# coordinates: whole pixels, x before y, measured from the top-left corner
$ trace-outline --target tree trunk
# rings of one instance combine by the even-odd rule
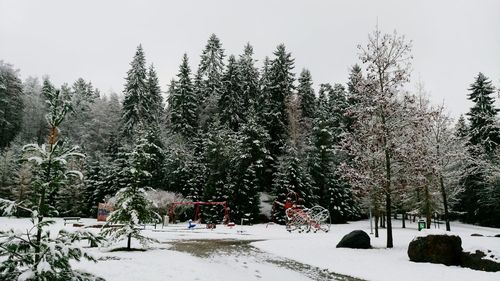
[[[131,248],[131,234],[129,234],[128,237],[127,246],[127,250],[129,250],[130,252]]]
[[[425,187],[425,206],[426,226],[427,229],[431,229],[430,228],[432,221],[431,205],[430,200],[430,195],[429,190],[427,184]]]
[[[446,225],[446,231],[451,231],[451,229],[449,219],[448,207],[446,190],[445,190],[443,177],[441,175],[440,178],[440,187],[443,200],[444,210],[444,218]]]
[[[378,224],[379,220],[379,216],[376,212],[375,217],[375,237],[377,238],[379,237]]]
[[[391,209],[392,205],[391,200],[391,161],[389,153],[388,148],[385,149],[386,169],[386,186],[385,190],[386,196],[386,213],[385,213],[387,220],[387,243],[386,247],[388,248],[392,248],[393,246],[392,223],[391,222]],[[384,136],[384,142],[386,145],[386,141]],[[384,126],[385,124],[385,117],[384,119]]]
[[[406,222],[406,214],[403,210],[402,217],[402,228],[406,228],[406,224],[405,226]]]

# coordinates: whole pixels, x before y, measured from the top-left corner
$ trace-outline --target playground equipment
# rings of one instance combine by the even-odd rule
[[[297,230],[299,232],[309,232],[311,231],[316,232],[319,230],[326,232],[330,230],[331,219],[330,218],[330,214],[328,210],[320,206],[317,205],[309,209],[291,208],[286,209],[287,222],[286,227],[289,232]]]
[[[193,221],[197,221],[201,219],[201,210],[200,206],[203,205],[221,205],[223,206],[224,214],[224,218],[223,223],[226,224],[229,222],[229,209],[226,201],[222,201],[224,202],[173,202],[170,206],[169,210],[168,211],[168,216],[170,217],[170,221],[175,221],[175,207],[179,205],[194,205],[195,209],[194,217]]]
[[[304,209],[290,208],[286,210],[287,218],[288,218],[287,225],[287,230],[290,232],[296,230],[300,232],[307,232],[311,231],[316,232],[319,230],[326,232],[330,231],[330,215],[328,210],[320,206],[315,206],[309,209]]]
[[[317,232],[318,230],[328,232],[330,229],[331,220],[329,211],[325,208],[318,205],[308,209],[303,207],[300,203],[303,202],[297,192],[291,191],[287,194],[285,203],[275,200],[273,207],[273,213],[278,208],[284,208],[286,217],[286,229],[290,232],[294,231],[303,232],[311,232],[309,231]]]

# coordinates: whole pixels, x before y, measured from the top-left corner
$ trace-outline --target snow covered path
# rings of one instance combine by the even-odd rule
[[[464,268],[424,263],[414,263],[409,261],[406,252],[408,244],[418,232],[415,224],[409,224],[407,229],[398,228],[399,222],[395,223],[394,237],[395,249],[385,249],[385,229],[380,229],[381,238],[371,237],[374,248],[368,250],[336,249],[336,244],[344,235],[355,229],[362,229],[369,233],[369,222],[363,221],[340,225],[332,225],[330,233],[288,233],[281,225],[259,225],[229,228],[220,225],[214,230],[201,229],[187,230],[185,224],[173,225],[155,230],[149,227],[143,233],[158,240],[148,251],[120,252],[113,252],[108,249],[87,248],[98,259],[98,263],[85,262],[77,263],[75,267],[98,275],[110,281],[203,280],[211,281],[220,280],[351,280],[333,273],[347,275],[366,280],[440,280],[469,281],[473,280],[496,281],[500,280],[500,272],[492,273],[477,271]],[[490,249],[500,257],[500,238],[490,237],[500,233],[500,229],[487,228],[455,223],[452,226],[453,233],[461,236],[464,249]],[[26,229],[30,224],[28,219],[20,219],[0,217],[0,228]],[[59,228],[74,230],[79,229],[69,226],[64,227],[61,219],[56,219],[57,223],[52,227],[53,231]],[[94,224],[94,219],[84,219],[85,224]],[[485,237],[471,237],[473,233],[480,233]],[[124,242],[112,248],[124,247]]]

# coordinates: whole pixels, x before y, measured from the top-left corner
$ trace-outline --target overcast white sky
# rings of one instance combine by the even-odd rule
[[[137,45],[142,42],[148,63],[155,63],[164,91],[167,84],[176,73],[183,53],[188,52],[193,70],[197,66],[200,54],[210,34],[217,33],[227,54],[240,54],[247,40],[254,46],[255,56],[260,62],[267,55],[271,56],[278,43],[284,43],[296,59],[296,72],[305,67],[311,70],[315,84],[330,82],[346,83],[349,67],[358,61],[356,45],[365,43],[368,34],[378,21],[381,30],[391,32],[395,29],[414,42],[413,81],[421,79],[436,104],[444,101],[453,116],[467,111],[469,106],[466,100],[467,88],[480,70],[493,80],[495,87],[500,87],[500,0],[482,1],[388,1],[280,1],[274,0],[228,1],[125,1],[121,0],[107,1],[48,1],[0,0],[0,59],[13,64],[20,69],[22,77],[49,75],[57,85],[66,82],[71,83],[79,77],[89,80],[103,91],[122,91],[125,76]]]

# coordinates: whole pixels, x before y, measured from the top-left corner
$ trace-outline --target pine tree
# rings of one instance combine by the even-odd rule
[[[345,130],[343,121],[345,113],[345,93],[342,86],[337,83],[333,89],[330,84],[322,84],[320,87],[317,112],[312,133],[312,146],[310,160],[311,177],[318,193],[316,195],[319,199],[319,204],[329,210],[333,223],[342,223],[357,216],[359,211],[355,201],[349,184],[339,175],[338,166],[349,159],[338,150],[343,132]]]
[[[197,151],[197,147],[202,145],[197,144],[200,138],[197,138],[193,141],[189,141],[180,135],[176,134],[172,134],[166,139],[165,152],[165,180],[166,190],[180,193],[186,198],[193,201],[198,201],[203,200],[203,189],[205,186],[207,172],[204,157]]]
[[[242,95],[240,87],[240,76],[238,72],[239,68],[235,58],[232,54],[229,58],[227,68],[222,79],[223,89],[218,104],[218,110],[221,124],[227,126],[234,131],[238,131],[244,118],[244,111]]]
[[[70,101],[58,90],[46,88],[44,92],[49,110],[46,119],[50,129],[47,145],[29,144],[23,147],[23,151],[26,155],[26,160],[33,163],[32,169],[34,178],[33,183],[33,205],[29,206],[0,198],[0,210],[9,213],[18,209],[23,209],[31,214],[33,227],[25,233],[20,233],[12,229],[7,231],[0,231],[0,255],[8,258],[1,258],[0,271],[0,280],[53,280],[57,281],[70,280],[103,280],[87,273],[83,273],[73,269],[70,263],[71,260],[79,261],[83,258],[96,261],[93,257],[85,253],[74,244],[82,240],[88,240],[92,243],[101,243],[103,239],[86,231],[79,231],[71,233],[61,229],[54,237],[46,227],[56,222],[45,218],[53,213],[53,207],[48,200],[48,195],[68,185],[71,177],[83,178],[82,173],[76,170],[69,170],[68,163],[71,159],[81,159],[84,155],[78,152],[78,147],[66,147],[60,139],[58,128],[65,118],[70,108]]]
[[[250,109],[256,110],[257,105],[259,96],[259,73],[255,65],[255,61],[252,56],[253,56],[253,48],[248,42],[244,48],[244,53],[239,57],[238,64],[238,79],[240,83],[240,89],[243,103],[242,108],[246,117],[249,113]]]
[[[467,138],[469,129],[465,119],[463,115],[461,114],[459,117],[455,126],[455,134],[458,138],[465,139]]]
[[[271,118],[269,113],[270,111],[270,88],[271,84],[270,83],[269,76],[270,61],[268,57],[265,57],[261,71],[259,83],[259,88],[257,100],[257,103],[255,107],[255,111],[260,122],[265,125],[267,130],[267,124],[271,123]]]
[[[125,135],[130,135],[137,126],[143,126],[149,124],[149,121],[153,119],[151,109],[151,99],[148,92],[147,81],[147,74],[145,56],[141,45],[139,45],[132,61],[130,64],[131,68],[127,73],[126,82],[124,91],[123,112],[122,118],[123,120],[123,127]]]
[[[125,172],[130,180],[125,187],[119,190],[116,195],[116,202],[114,205],[114,210],[108,218],[106,225],[117,224],[122,225],[119,227],[103,227],[103,234],[110,237],[111,241],[118,241],[124,238],[127,238],[127,250],[131,250],[131,242],[132,238],[137,239],[144,247],[149,242],[154,241],[153,239],[146,237],[141,234],[140,224],[153,222],[160,218],[153,210],[153,203],[147,198],[146,192],[152,188],[146,185],[150,182],[151,174],[147,171],[151,158],[149,151],[149,142],[145,137],[140,137],[132,152],[129,153],[130,165],[125,168]]]
[[[287,135],[288,121],[288,117],[286,109],[286,99],[291,96],[294,88],[294,75],[292,71],[294,67],[294,61],[291,57],[291,54],[286,52],[285,46],[281,44],[274,53],[275,57],[271,62],[269,70],[269,85],[266,87],[269,92],[270,104],[269,111],[270,119],[268,124],[266,124],[271,138],[271,145],[270,150],[272,158],[276,158],[280,156],[286,143]]]
[[[204,162],[207,166],[207,174],[206,183],[204,191],[204,200],[209,201],[218,202],[227,201],[230,197],[234,186],[234,182],[230,173],[233,168],[232,157],[236,152],[236,135],[228,129],[216,122],[210,127],[207,133],[204,145],[205,149]],[[222,222],[222,213],[219,206],[207,206],[204,210],[204,220],[208,223]]]
[[[468,97],[474,104],[467,115],[469,116],[469,135],[470,139],[469,140],[471,145],[478,145],[482,147],[486,153],[491,153],[500,145],[500,129],[495,119],[498,111],[494,106],[495,100],[491,95],[495,94],[495,89],[492,84],[484,74],[479,73],[474,83],[468,88],[471,92]]]
[[[9,145],[10,143],[20,131],[23,118],[23,100],[22,83],[19,77],[18,71],[14,70],[11,65],[7,64],[0,60],[0,137],[0,149],[1,149]]]
[[[163,118],[163,99],[161,94],[161,90],[155,68],[152,63],[148,70],[147,81],[146,86],[150,102],[149,107],[149,116],[150,120],[146,120],[151,123],[153,129],[157,129]]]
[[[162,142],[157,132],[152,130],[147,131],[142,133],[139,142],[137,149],[139,149],[144,156],[143,162],[141,162],[141,166],[143,170],[149,174],[149,175],[142,183],[143,186],[147,186],[156,189],[164,189],[164,166],[165,156]]]
[[[356,63],[351,69],[348,79],[347,88],[347,107],[345,119],[346,124],[345,125],[347,130],[351,131],[354,129],[353,126],[356,122],[354,115],[351,109],[356,107],[360,103],[362,98],[361,95],[362,95],[361,90],[363,86],[364,80],[361,67]]]
[[[297,149],[291,145],[286,147],[286,153],[280,157],[277,163],[276,176],[274,177],[273,188],[276,195],[275,205],[273,205],[272,216],[273,221],[282,224],[286,223],[285,202],[288,200],[296,201],[295,204],[299,207],[311,207],[313,195],[308,192],[312,190],[311,185],[311,181],[306,170],[302,162],[298,159],[302,157],[298,153]]]
[[[224,66],[223,60],[225,56],[220,39],[214,34],[212,34],[209,39],[202,53],[195,82],[196,91],[198,95],[198,102],[200,109],[200,129],[207,130],[209,125],[212,121],[213,116],[217,111],[217,104],[223,89],[222,79]]]
[[[312,78],[309,70],[303,69],[298,80],[299,84],[297,90],[298,95],[300,100],[300,107],[302,115],[303,120],[311,120],[315,117],[316,103],[316,99],[314,91],[312,87]]]
[[[238,152],[234,155],[236,166],[234,175],[236,184],[230,198],[231,214],[233,220],[238,222],[242,218],[250,219],[251,222],[255,222],[259,212],[259,191],[264,191],[264,183],[265,163],[269,155],[266,145],[269,140],[269,135],[263,126],[258,123],[254,112],[249,112],[248,121],[242,126],[238,143]]]
[[[198,125],[197,99],[193,87],[190,76],[191,71],[189,67],[187,54],[184,54],[182,62],[179,68],[179,72],[177,75],[179,81],[172,82],[170,86],[169,105],[171,127],[173,131],[186,137],[191,137],[195,135]]]
[[[469,125],[467,135],[468,142],[467,147],[470,154],[474,160],[469,162],[462,178],[462,183],[465,188],[460,201],[459,209],[464,212],[463,221],[470,223],[484,223],[495,217],[500,217],[499,213],[486,206],[491,196],[481,196],[485,190],[491,190],[490,185],[495,183],[488,182],[488,164],[497,162],[495,152],[500,143],[500,129],[496,119],[497,110],[494,106],[494,99],[491,95],[495,92],[495,90],[488,78],[481,73],[479,74],[469,89],[471,91],[468,97],[474,104],[467,115],[469,116]]]
[[[84,205],[85,203],[83,214],[87,217],[95,217],[97,214],[97,210],[98,204],[104,202],[104,196],[101,195],[99,191],[103,190],[103,187],[105,176],[103,168],[102,160],[96,160],[98,161],[93,161],[87,164],[87,176],[85,180],[85,194]]]

